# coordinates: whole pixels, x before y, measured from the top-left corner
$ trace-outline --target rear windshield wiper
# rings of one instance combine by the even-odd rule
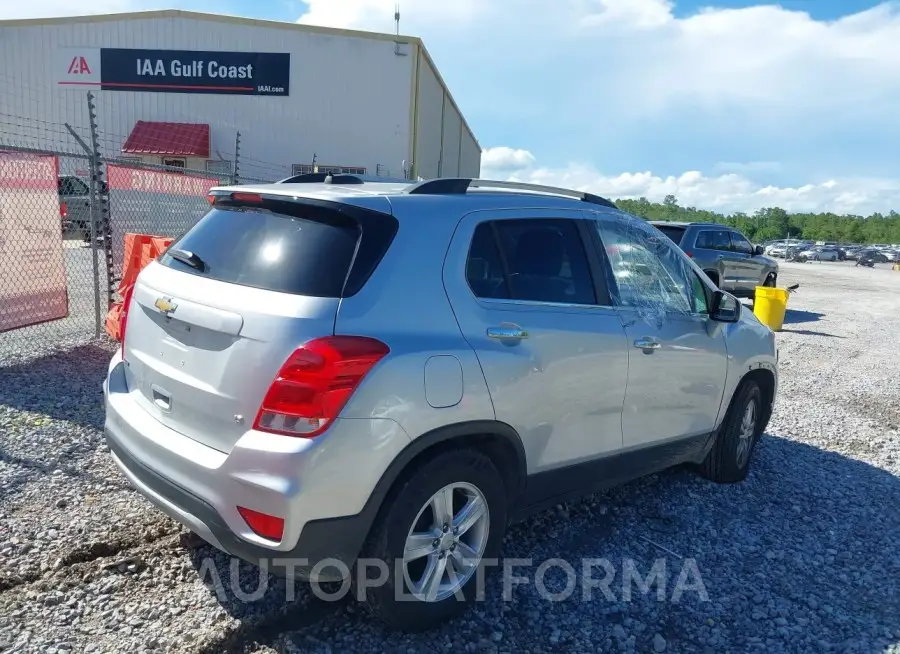
[[[180,249],[175,249],[168,252],[173,258],[201,272],[205,272],[207,267],[206,263],[196,254],[192,252]]]

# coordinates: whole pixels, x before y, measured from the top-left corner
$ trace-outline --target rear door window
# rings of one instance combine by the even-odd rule
[[[490,299],[511,299],[504,267],[498,246],[491,227],[491,223],[481,223],[476,228],[469,251],[466,270],[468,284],[476,297]]]
[[[698,233],[696,247],[702,249],[708,249],[724,251],[731,251],[732,247],[731,240],[729,233],[725,230],[703,230]]]
[[[78,179],[73,177],[64,177],[59,179],[59,193],[66,196],[87,195],[90,193],[89,187],[85,183]]]
[[[714,249],[714,243],[713,232],[709,230],[705,230],[698,233],[696,241],[696,247],[702,249]]]
[[[274,204],[284,211],[258,207],[215,207],[188,232],[174,243],[160,259],[160,263],[174,269],[220,281],[274,291],[307,296],[335,298],[345,296],[352,268],[367,268],[366,277],[380,260],[396,230],[396,222],[391,216],[383,215],[390,228],[381,230],[374,228],[367,230],[369,237],[360,244],[363,228],[351,218],[336,211],[297,203],[279,202]]]
[[[476,229],[470,249],[467,265],[467,281],[477,297],[568,304],[596,305],[596,295],[582,238],[574,221],[565,219],[533,219],[529,220],[506,220],[482,223]]]

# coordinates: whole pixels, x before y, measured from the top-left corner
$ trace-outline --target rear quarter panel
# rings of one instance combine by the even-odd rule
[[[355,296],[341,300],[335,327],[335,334],[362,335],[379,339],[390,347],[390,354],[367,375],[345,408],[344,414],[356,417],[390,418],[400,424],[412,440],[439,427],[468,421],[493,420],[495,415],[481,368],[474,352],[462,335],[443,285],[443,266],[450,240],[461,215],[441,196],[417,198],[394,209],[401,226],[388,252],[364,287]],[[425,386],[426,364],[431,357],[441,355],[455,359],[461,372],[461,399],[450,407],[434,408],[429,404]],[[446,370],[452,360],[442,359],[441,368]],[[441,391],[445,397],[450,394],[445,387]]]

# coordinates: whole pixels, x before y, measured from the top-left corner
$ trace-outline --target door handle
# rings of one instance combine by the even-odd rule
[[[648,353],[660,348],[661,343],[657,340],[649,337],[644,337],[634,341],[634,347],[643,350]]]
[[[528,338],[528,333],[520,327],[515,325],[511,325],[509,326],[489,327],[487,330],[487,336],[491,338],[503,340],[518,340]]]

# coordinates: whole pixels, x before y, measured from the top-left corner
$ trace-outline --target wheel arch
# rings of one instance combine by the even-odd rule
[[[723,424],[730,412],[735,399],[744,385],[751,381],[756,382],[759,387],[763,397],[762,416],[762,432],[766,428],[771,417],[777,388],[777,378],[774,370],[765,364],[756,364],[744,373],[734,388],[725,411],[721,413],[719,425]]]
[[[523,493],[527,476],[527,464],[524,446],[518,432],[508,424],[493,420],[479,420],[459,423],[438,428],[415,438],[400,453],[388,467],[374,488],[360,516],[365,520],[363,526],[367,534],[383,508],[388,505],[403,483],[421,463],[449,450],[458,449],[475,449],[490,458],[502,476],[511,512]]]

